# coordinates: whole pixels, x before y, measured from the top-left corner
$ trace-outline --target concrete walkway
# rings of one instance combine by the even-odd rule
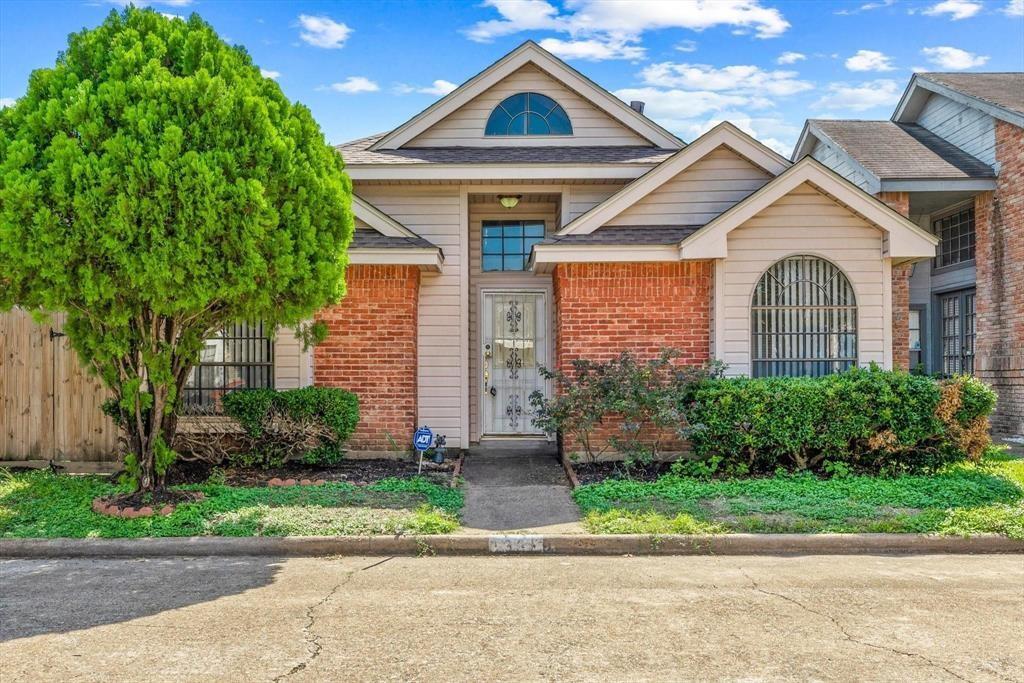
[[[570,496],[570,485],[558,460],[554,445],[541,442],[504,441],[487,441],[470,449],[465,460],[463,471],[466,498],[463,513],[464,533],[524,532],[529,533],[582,533],[578,509]]]

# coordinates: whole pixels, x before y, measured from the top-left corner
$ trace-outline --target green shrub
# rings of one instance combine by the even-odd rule
[[[222,399],[223,413],[233,418],[242,426],[246,436],[243,446],[228,457],[236,464],[269,467],[280,465],[287,459],[301,457],[312,464],[336,464],[344,455],[343,446],[354,430],[359,419],[359,403],[356,395],[342,389],[319,387],[306,387],[290,390],[257,389],[231,392]]]
[[[988,444],[987,415],[994,407],[994,393],[977,379],[962,377],[940,382],[920,375],[871,368],[818,378],[710,379],[693,385],[685,398],[684,413],[690,425],[684,429],[698,460],[721,458],[721,462],[741,464],[756,473],[770,473],[781,467],[790,471],[818,471],[842,476],[854,471],[887,472],[934,470],[944,464],[967,457],[976,459]]]

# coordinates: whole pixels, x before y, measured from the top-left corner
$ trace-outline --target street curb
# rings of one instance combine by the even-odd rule
[[[204,537],[117,539],[0,539],[0,558],[81,558],[207,556],[270,556],[289,557],[340,556],[523,555],[605,556],[610,555],[841,555],[1024,553],[1024,541],[990,535],[966,537],[907,534],[762,534],[702,535],[489,535],[294,537]]]

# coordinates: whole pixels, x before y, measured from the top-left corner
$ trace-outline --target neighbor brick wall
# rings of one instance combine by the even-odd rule
[[[696,365],[709,361],[712,281],[712,261],[694,262],[598,264],[558,264],[553,276],[556,336],[556,363],[560,370],[570,371],[573,359],[586,359],[603,363],[628,350],[643,360],[657,357],[663,348],[671,347],[682,351],[678,363]],[[620,422],[611,417],[594,441],[600,442],[619,429]],[[678,452],[683,445],[670,435],[664,435],[662,449]],[[578,445],[568,438],[564,446],[567,453],[578,452]]]
[[[346,270],[347,294],[339,304],[319,311],[317,319],[326,323],[329,332],[326,341],[316,346],[314,353],[314,381],[317,386],[340,387],[355,392],[360,399],[360,421],[349,445],[350,450],[363,451],[394,450],[388,434],[400,445],[410,444],[417,416],[417,316],[419,273],[415,267],[384,265],[352,265]]]
[[[976,315],[975,368],[977,376],[992,386],[998,394],[998,403],[992,419],[993,431],[999,434],[1024,434],[1024,129],[1002,121],[996,121],[996,154],[999,167],[996,191],[978,194],[975,201],[976,241]]]
[[[913,268],[913,264],[902,264],[892,267],[892,355],[894,368],[909,370],[909,332],[910,278]],[[879,192],[877,197],[902,215],[909,217],[910,196],[908,192]]]

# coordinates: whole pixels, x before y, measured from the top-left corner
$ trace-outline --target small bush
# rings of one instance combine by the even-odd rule
[[[994,406],[994,392],[978,380],[963,376],[940,382],[923,376],[869,368],[818,378],[714,379],[696,383],[686,396],[684,412],[690,424],[685,430],[697,459],[745,465],[751,473],[770,473],[781,467],[789,471],[815,471],[844,476],[853,471],[876,472],[927,471],[966,457],[977,460],[989,444],[987,416]]]
[[[314,464],[336,464],[344,455],[343,446],[354,430],[359,418],[359,403],[355,394],[341,389],[320,387],[307,387],[299,389],[278,391],[271,389],[258,389],[232,392],[223,397],[222,404],[224,413],[238,422],[245,432],[244,443],[227,457],[233,462],[242,465],[269,467],[277,466],[289,459],[301,457]]]

